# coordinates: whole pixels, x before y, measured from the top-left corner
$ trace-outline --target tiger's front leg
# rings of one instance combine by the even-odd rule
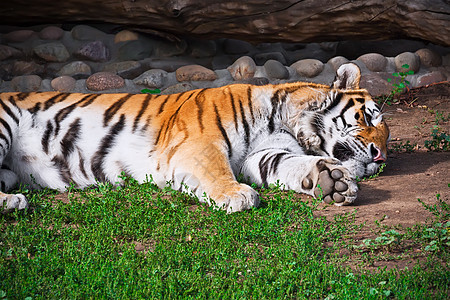
[[[302,149],[297,143],[293,137],[288,134],[281,133],[270,138],[269,141],[265,141],[264,146],[259,147],[249,154],[242,167],[241,172],[246,179],[261,186],[267,186],[278,181],[283,184],[285,189],[307,194],[317,197],[322,196],[325,203],[333,203],[336,205],[348,205],[355,201],[358,188],[355,180],[349,171],[336,159],[329,157],[325,157],[305,155]]]
[[[258,193],[248,185],[242,183],[238,183],[232,171],[229,160],[227,151],[219,145],[213,143],[202,146],[198,145],[204,151],[200,152],[187,149],[179,151],[180,155],[174,155],[172,159],[172,164],[177,167],[173,171],[172,181],[175,188],[185,190],[186,185],[189,191],[195,193],[201,202],[205,202],[218,208],[226,210],[229,213],[236,212],[252,208],[258,206],[260,201]]]
[[[18,180],[17,175],[13,172],[9,170],[5,169],[0,169],[0,184],[1,188],[0,197],[0,211],[7,212],[17,209],[21,210],[27,208],[28,204],[27,200],[24,195],[20,194],[9,194],[2,192],[8,190],[14,187]]]

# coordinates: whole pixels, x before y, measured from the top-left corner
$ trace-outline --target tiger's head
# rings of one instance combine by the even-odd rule
[[[326,93],[326,100],[315,108],[308,110],[303,114],[304,118],[299,118],[300,123],[297,127],[296,134],[299,142],[309,154],[325,156],[331,156],[341,161],[343,165],[353,172],[355,176],[362,177],[375,174],[387,157],[387,144],[389,137],[389,131],[378,106],[367,91],[359,88],[360,70],[357,65],[350,63],[341,66],[337,71],[337,76],[331,87],[322,93]]]

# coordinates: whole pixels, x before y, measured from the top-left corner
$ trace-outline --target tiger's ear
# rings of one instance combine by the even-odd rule
[[[359,85],[361,76],[361,73],[359,68],[356,64],[352,63],[347,63],[339,67],[337,71],[337,76],[335,80],[332,85],[333,88],[346,90],[353,89],[359,89]]]

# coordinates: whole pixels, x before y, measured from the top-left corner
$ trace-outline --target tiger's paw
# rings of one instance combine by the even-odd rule
[[[305,188],[313,189],[313,195],[317,198],[321,197],[325,203],[332,204],[339,206],[352,204],[355,201],[358,188],[355,180],[350,173],[345,167],[341,166],[339,161],[332,159],[320,159],[316,164],[316,168],[307,176],[302,180],[302,187]]]
[[[22,210],[28,208],[28,202],[25,196],[21,194],[10,194],[0,193],[0,207],[3,207],[3,212],[6,213],[10,212],[15,209]]]
[[[227,213],[232,213],[250,209],[253,207],[258,207],[260,202],[259,194],[252,188],[245,184],[240,184],[235,188],[230,190],[224,195],[220,197],[216,197],[216,205],[219,209],[223,209],[227,211]]]

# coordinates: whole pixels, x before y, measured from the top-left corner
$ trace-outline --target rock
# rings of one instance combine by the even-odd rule
[[[64,92],[70,92],[75,88],[76,80],[73,78],[69,76],[59,76],[61,77],[54,78],[51,82],[51,86],[55,91]]]
[[[336,50],[336,55],[343,56],[353,60],[362,55],[369,53],[378,53],[386,57],[394,57],[401,53],[408,51],[415,51],[421,48],[425,47],[425,43],[420,41],[406,40],[399,39],[397,40],[374,41],[358,40],[352,40],[339,42],[338,46]]]
[[[28,62],[29,61],[15,61],[12,66],[11,72],[13,76],[28,75],[30,75],[35,74],[33,75],[42,74],[44,71],[44,66],[38,64],[32,61]]]
[[[161,88],[165,83],[167,76],[167,72],[163,70],[159,69],[153,69],[147,71],[143,73],[138,77],[133,80],[134,83],[138,85],[143,85],[150,88]]]
[[[275,60],[280,62],[281,64],[286,65],[286,60],[284,56],[281,52],[266,52],[262,53],[259,53],[254,56],[257,65],[263,65],[266,61],[271,60]]]
[[[411,70],[415,72],[416,74],[419,70],[420,66],[420,61],[419,56],[413,53],[409,52],[403,52],[395,57],[394,60],[397,72],[406,72]],[[401,67],[406,64],[410,67],[406,68]]]
[[[33,48],[33,52],[38,56],[43,59],[49,62],[64,62],[68,60],[70,56],[70,55],[66,48],[62,43],[58,42],[51,42],[53,43],[48,43],[40,45],[37,46]]]
[[[434,83],[444,81],[446,81],[447,78],[442,72],[438,71],[433,71],[433,72],[423,75],[422,75],[417,78],[416,87],[428,85]]]
[[[440,54],[430,49],[424,48],[423,48],[416,51],[415,54],[419,56],[420,62],[424,67],[437,67],[441,65],[442,63],[442,58]]]
[[[79,58],[83,60],[89,60],[97,62],[104,62],[109,60],[110,58],[110,53],[108,49],[104,44],[102,41],[95,41],[84,45],[83,47],[76,52],[75,51],[75,55]]]
[[[175,94],[185,92],[191,90],[195,89],[194,88],[191,83],[180,83],[170,86],[161,92],[162,95],[173,94]]]
[[[70,76],[76,79],[87,78],[92,74],[92,72],[90,66],[85,63],[81,61],[74,61],[62,67],[57,74],[57,75],[62,76],[67,75],[65,76]]]
[[[48,26],[41,30],[38,35],[40,39],[49,40],[57,40],[61,39],[64,33],[64,32],[60,27],[52,26]]]
[[[138,40],[134,40],[126,42],[118,48],[118,59],[123,61],[134,60],[142,60],[146,58],[150,57],[153,51],[153,45],[147,40],[140,39]]]
[[[184,81],[212,81],[217,79],[217,76],[214,71],[211,70],[199,65],[187,65],[189,66],[184,66],[177,69],[176,72],[176,76],[177,80],[181,82]]]
[[[149,59],[141,60],[140,62],[144,68],[145,69],[160,69],[164,70],[168,72],[174,72],[179,68],[183,66],[185,66],[193,64],[192,60],[188,60],[177,58],[166,58],[162,59],[156,58],[157,59],[150,58]]]
[[[104,66],[103,71],[105,72],[109,72],[114,73],[125,79],[129,79],[134,78],[139,75],[142,71],[142,67],[140,63],[135,61],[124,61],[120,62],[112,63]]]
[[[5,60],[11,58],[17,58],[22,56],[24,54],[19,50],[15,49],[15,48],[4,45],[0,45],[0,61]]]
[[[303,59],[291,65],[291,68],[295,69],[299,75],[305,77],[310,78],[314,77],[318,75],[323,71],[324,65],[321,61],[314,59]]]
[[[78,25],[74,27],[73,27],[71,31],[71,34],[74,39],[82,41],[97,40],[102,40],[106,35],[105,33],[97,29],[90,26],[84,25]]]
[[[342,65],[349,62],[350,61],[346,58],[342,56],[337,56],[330,59],[329,59],[327,63],[331,65],[335,72],[341,65]]]
[[[23,42],[27,40],[32,37],[35,33],[33,30],[29,30],[25,29],[26,30],[18,30],[7,33],[3,35],[3,37],[7,42],[11,42],[16,43]]]
[[[154,53],[153,55],[157,57],[174,57],[182,55],[186,52],[188,46],[185,40],[180,40],[182,41],[174,42],[164,41],[160,41],[154,44]]]
[[[360,84],[360,88],[365,89],[374,97],[376,97],[390,94],[390,93],[392,89],[392,85],[378,75],[379,74],[373,73],[372,74],[368,73],[370,74],[365,74],[361,76]]]
[[[227,68],[231,75],[234,80],[239,80],[248,79],[253,77],[256,71],[256,65],[252,58],[248,56],[243,56],[236,60],[232,65]]]
[[[114,43],[118,43],[123,42],[137,40],[139,39],[139,35],[136,33],[132,31],[128,30],[122,30],[115,35],[114,39]]]
[[[197,58],[211,57],[215,55],[217,51],[217,46],[215,41],[209,40],[191,40],[190,43],[191,52],[191,56]]]
[[[99,72],[90,76],[86,81],[86,88],[92,91],[101,91],[111,89],[117,89],[122,87],[126,84],[125,83],[124,79],[117,75],[113,73],[105,72]]]
[[[265,85],[270,83],[269,79],[264,77],[252,77],[254,78],[245,79],[234,82],[236,83],[245,84],[249,84],[259,86]]]
[[[362,61],[370,71],[375,72],[380,72],[386,70],[387,60],[383,55],[376,53],[369,53],[361,56],[357,58],[357,60]]]
[[[285,66],[278,61],[274,60],[268,60],[264,65],[265,71],[269,78],[274,79],[285,79],[289,78],[289,73]]]
[[[250,53],[253,49],[254,47],[249,43],[244,41],[232,39],[225,39],[223,43],[223,51],[227,54],[233,54],[231,55],[240,54],[245,54]]]
[[[29,92],[38,91],[40,87],[42,79],[39,76],[35,75],[26,75],[24,76],[20,76],[14,77],[11,81],[11,85],[14,90],[20,92]]]

